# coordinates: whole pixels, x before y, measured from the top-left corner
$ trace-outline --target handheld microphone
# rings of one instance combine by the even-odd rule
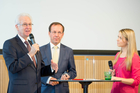
[[[29,37],[33,45],[35,42],[34,37],[32,33],[29,35]]]
[[[29,37],[33,45],[35,42],[34,37],[32,33],[29,35]],[[38,53],[38,52],[39,51],[35,52]],[[37,60],[36,63],[37,65]]]
[[[113,70],[113,64],[111,60],[109,61],[108,62],[109,68]]]

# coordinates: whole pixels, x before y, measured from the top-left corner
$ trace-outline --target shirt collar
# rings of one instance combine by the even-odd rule
[[[19,37],[24,44],[25,40],[24,38],[23,38],[18,34]],[[27,39],[27,41],[28,41],[28,40]]]
[[[54,44],[50,42],[50,46],[52,50],[53,49],[55,45]],[[57,46],[60,50],[60,42]]]

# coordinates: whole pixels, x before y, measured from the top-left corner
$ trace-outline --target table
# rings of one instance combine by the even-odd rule
[[[88,93],[88,85],[89,85],[93,82],[121,82],[121,80],[107,80],[93,79],[75,79],[63,80],[57,79],[59,80],[50,80],[52,81],[65,82],[79,82],[83,87],[83,93]]]

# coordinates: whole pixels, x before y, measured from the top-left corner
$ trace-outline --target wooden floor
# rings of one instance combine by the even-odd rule
[[[109,68],[108,65],[108,61],[110,60],[114,60],[114,56],[74,56],[75,60],[77,75],[76,79],[104,79],[104,73],[106,70],[107,72]],[[6,67],[5,62],[2,55],[0,55],[0,93],[7,93],[7,88],[9,79],[8,76],[8,72]],[[88,93],[110,93],[112,86],[112,82],[94,82],[90,84],[88,88]],[[83,93],[83,89],[80,83],[76,82],[69,82],[69,85],[70,93]]]

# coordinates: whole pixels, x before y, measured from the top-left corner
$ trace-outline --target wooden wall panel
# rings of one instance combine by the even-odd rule
[[[7,68],[3,57],[4,56],[0,55],[0,93],[7,93],[7,90],[9,79]]]
[[[77,73],[78,74],[76,78],[91,79],[104,79],[104,72],[109,70],[108,63],[109,60],[113,60],[114,58],[114,56],[75,56],[75,61]],[[112,86],[112,82],[93,82],[93,83],[89,85],[88,92],[91,93],[110,93]],[[69,83],[70,87],[70,93],[82,93],[83,89],[81,88],[83,87],[79,87],[80,84],[80,86],[82,85],[80,83],[76,83],[75,82],[75,86],[74,83],[72,82]],[[77,89],[74,90],[74,87],[77,86],[78,86]],[[83,73],[82,74],[81,76],[81,71],[82,72],[85,72]],[[79,91],[76,91],[77,90]]]
[[[109,60],[113,60],[115,58],[112,56],[94,56],[93,59],[94,65],[93,70],[94,68],[94,73],[92,73],[96,76],[93,78],[98,79],[104,79],[104,72],[109,70],[108,63]],[[97,83],[92,83],[90,87],[92,88],[90,89],[94,88],[94,91],[92,92],[99,93],[110,93],[112,86],[112,82],[95,82]],[[94,85],[96,87],[91,87]],[[92,93],[91,91],[90,93]]]
[[[77,77],[75,78],[82,79],[85,77],[85,66],[86,68],[85,63],[85,56],[75,56],[74,59],[75,57],[75,62],[77,74]],[[83,89],[82,91],[82,87],[80,83],[78,82],[69,82],[69,85],[70,93],[82,93]]]

